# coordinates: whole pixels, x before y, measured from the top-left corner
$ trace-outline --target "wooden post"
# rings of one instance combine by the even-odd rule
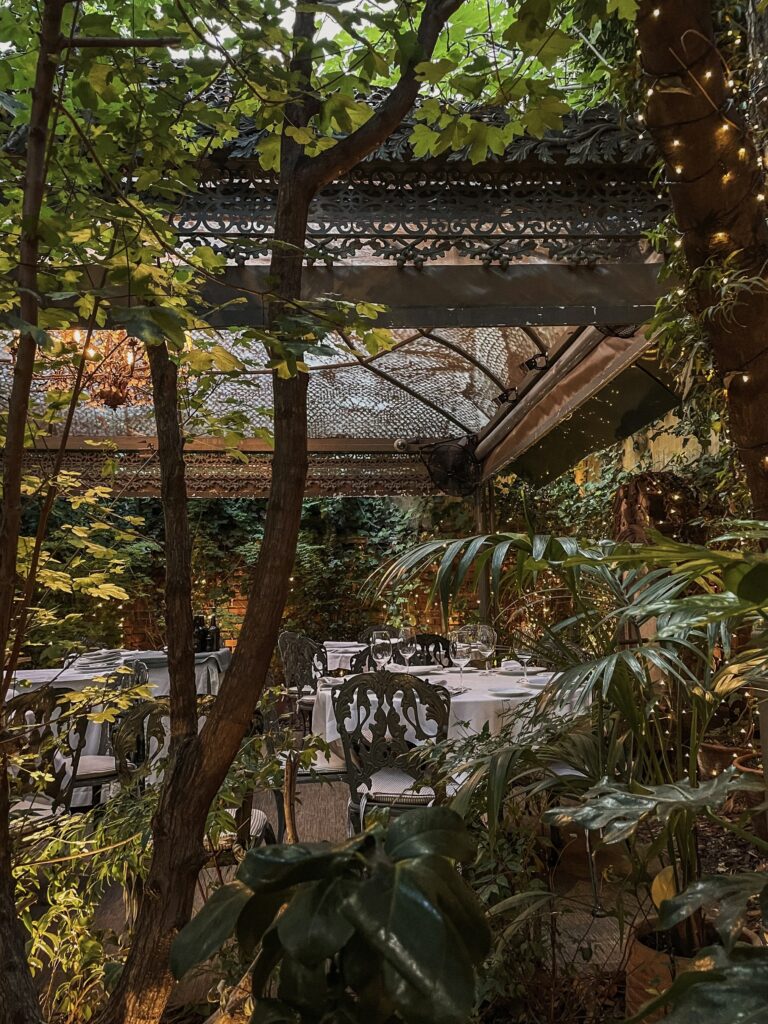
[[[475,529],[478,534],[490,534],[495,532],[495,516],[493,486],[492,482],[487,482],[480,485],[476,490],[473,497],[475,520]],[[486,566],[482,572],[478,584],[478,592],[480,601],[479,614],[482,623],[492,624],[496,616],[496,604],[495,597],[492,593],[490,567]]]

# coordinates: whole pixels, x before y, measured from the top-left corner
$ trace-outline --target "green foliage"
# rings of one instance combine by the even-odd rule
[[[316,1020],[319,1016],[420,1022],[441,1019],[461,1024],[468,1019],[475,998],[475,970],[488,950],[488,929],[478,904],[457,874],[453,861],[468,862],[474,858],[474,846],[457,814],[445,807],[408,811],[384,829],[380,824],[336,847],[327,844],[261,847],[248,852],[235,881],[220,888],[174,942],[171,964],[178,978],[205,959],[234,934],[249,959],[258,950],[251,968],[255,1001],[254,1020]],[[278,973],[277,999],[268,995],[271,980]]]

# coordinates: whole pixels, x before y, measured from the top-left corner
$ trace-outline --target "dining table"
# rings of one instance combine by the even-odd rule
[[[131,668],[137,661],[146,665],[150,687],[155,697],[168,696],[170,687],[167,652],[160,650],[123,650],[91,652],[74,659],[69,665],[39,669],[18,669],[14,674],[7,700],[17,694],[50,685],[62,690],[79,691],[91,686],[98,686],[121,668]],[[231,661],[231,652],[227,648],[214,651],[195,653],[196,690],[200,694],[216,694],[221,677]],[[89,721],[82,754],[99,754],[102,743],[103,722]],[[90,805],[90,790],[85,788],[74,791],[72,806]],[[152,759],[163,755],[167,746],[167,739],[160,747],[153,738],[148,754]],[[169,719],[163,718],[164,726],[169,730]],[[155,778],[155,772],[148,777]]]
[[[491,669],[489,673],[483,669],[468,667],[461,671],[458,667],[422,666],[407,667],[390,663],[386,670],[396,672],[408,672],[412,675],[446,687],[451,695],[451,703],[448,727],[448,739],[457,739],[480,733],[487,727],[491,735],[497,735],[521,705],[536,700],[554,677],[554,672],[531,666],[526,675],[521,666],[513,669]],[[313,708],[312,731],[329,743],[335,742],[340,736],[332,699],[333,688],[344,682],[343,678],[323,677],[319,681]]]
[[[167,652],[160,650],[122,650],[116,652],[104,652],[105,657],[102,662],[91,654],[79,657],[66,666],[57,666],[39,669],[17,669],[12,680],[12,692],[33,689],[49,684],[61,689],[81,690],[88,686],[97,685],[101,680],[121,667],[130,668],[136,661],[146,664],[150,683],[154,696],[167,696],[170,688]],[[231,652],[226,648],[215,651],[195,653],[195,673],[198,693],[216,692],[218,680],[231,662]]]

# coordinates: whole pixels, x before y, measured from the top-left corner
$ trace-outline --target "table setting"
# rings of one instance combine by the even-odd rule
[[[519,658],[503,660],[499,667],[489,668],[496,646],[496,633],[489,627],[464,627],[449,634],[450,657],[454,664],[450,666],[438,664],[410,665],[417,652],[416,627],[404,626],[393,639],[386,631],[373,632],[370,647],[371,658],[376,668],[398,673],[407,673],[445,687],[452,696],[448,731],[449,739],[479,733],[487,726],[493,736],[498,734],[509,715],[517,705],[537,698],[555,676],[552,671],[532,664],[531,652],[519,652]],[[332,700],[332,688],[340,684],[342,678],[328,676],[320,679],[312,716],[312,730],[329,742],[337,740],[339,736]],[[400,664],[392,660],[396,646],[405,664]],[[470,664],[477,657],[486,663],[485,669]],[[329,658],[329,672],[343,670],[343,665],[332,670]],[[330,650],[341,651],[343,641]],[[356,644],[357,651],[363,649],[365,645]]]

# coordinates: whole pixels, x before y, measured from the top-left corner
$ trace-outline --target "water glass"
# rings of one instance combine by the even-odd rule
[[[460,667],[460,685],[463,685],[463,670],[469,663],[472,657],[473,649],[472,637],[465,631],[459,630],[449,634],[450,653],[452,662]]]
[[[528,666],[533,658],[533,652],[526,649],[517,649],[516,654],[517,660],[523,665],[523,673],[524,683],[527,683],[528,675]]]
[[[377,670],[382,670],[390,661],[392,657],[392,643],[388,632],[384,631],[373,631],[371,638],[370,653]]]
[[[404,625],[398,632],[398,647],[408,669],[411,658],[417,653],[418,647],[416,638],[417,634],[416,628],[411,625]]]
[[[483,624],[476,627],[476,647],[479,654],[485,661],[485,674],[490,675],[490,668],[489,659],[492,659],[495,652],[497,641],[497,635],[494,629],[490,626]]]

